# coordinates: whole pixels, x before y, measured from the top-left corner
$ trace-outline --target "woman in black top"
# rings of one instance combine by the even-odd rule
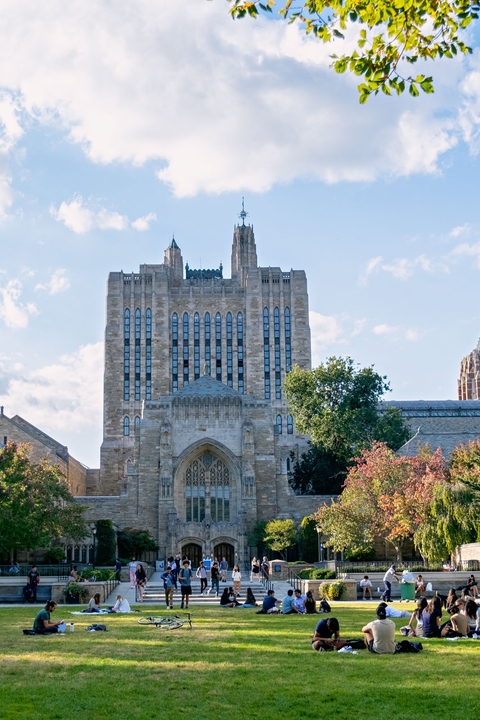
[[[316,604],[316,602],[314,598],[311,590],[307,591],[306,596],[304,603],[305,611],[306,614],[313,614],[317,613]]]
[[[138,562],[135,576],[136,574],[136,582],[139,592],[139,602],[143,602],[144,588],[147,582],[147,577],[144,569],[142,565]]]

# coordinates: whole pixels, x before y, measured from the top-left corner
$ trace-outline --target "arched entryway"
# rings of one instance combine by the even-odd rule
[[[181,552],[182,558],[186,556],[190,561],[193,567],[198,567],[200,562],[202,559],[202,547],[195,543],[190,543],[182,546]]]
[[[235,551],[234,546],[228,543],[220,543],[214,547],[214,555],[220,562],[223,557],[225,557],[227,561],[230,569],[235,565]]]

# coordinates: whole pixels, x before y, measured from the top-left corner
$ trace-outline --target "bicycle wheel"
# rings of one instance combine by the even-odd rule
[[[163,620],[164,622],[165,618],[158,616],[150,616],[148,617],[140,618],[137,622],[141,625],[159,625]]]

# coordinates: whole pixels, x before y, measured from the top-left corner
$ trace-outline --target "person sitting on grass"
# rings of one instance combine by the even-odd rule
[[[293,589],[289,589],[286,596],[283,598],[282,603],[281,614],[298,614],[298,610],[295,604],[294,593]]]
[[[82,612],[87,613],[99,613],[101,609],[101,598],[100,593],[95,593],[92,598],[90,598],[87,608]]]
[[[306,612],[305,609],[305,604],[306,596],[302,594],[301,590],[300,589],[296,589],[294,595],[294,600],[295,606],[297,609],[298,613],[303,614]]]
[[[477,612],[479,608],[476,603],[473,599],[469,599],[466,603],[465,610],[465,617],[467,621],[468,625],[468,633],[469,637],[475,633],[477,622]]]
[[[409,636],[414,637],[423,637],[423,619],[422,614],[428,603],[427,598],[422,597],[417,600],[417,606],[416,610],[412,613],[410,621],[408,626],[409,628]],[[416,624],[414,629],[414,623]]]
[[[224,588],[223,592],[220,598],[220,606],[226,608],[234,608],[240,604],[236,599],[233,587]]]
[[[280,612],[279,607],[280,601],[276,599],[274,595],[274,591],[271,589],[267,591],[267,595],[263,598],[262,609],[257,612],[257,614],[276,614]]]
[[[385,607],[386,617],[399,618],[407,618],[411,619],[412,613],[405,610],[399,610],[393,607],[389,606],[385,603],[381,602],[378,607]]]
[[[371,600],[373,599],[372,590],[372,584],[370,580],[368,575],[365,575],[359,584],[360,587],[363,591],[363,600],[367,599],[367,595],[369,595],[369,599]]]
[[[423,637],[430,638],[440,637],[440,626],[442,613],[439,599],[434,596],[428,603],[422,614],[423,624]]]
[[[468,630],[468,624],[466,616],[463,614],[458,612],[458,609],[452,606],[447,611],[450,616],[449,620],[441,626],[440,631],[441,637],[446,637],[450,638],[455,637],[466,637]]]
[[[249,586],[246,591],[246,598],[245,603],[241,604],[236,603],[238,607],[245,608],[252,608],[256,606],[256,600],[251,588]]]
[[[129,602],[121,595],[117,593],[115,605],[111,608],[110,612],[123,613],[131,613],[131,608]]]
[[[451,607],[455,605],[458,599],[455,589],[456,588],[450,588],[449,592],[446,598],[446,608],[447,610]]]
[[[378,606],[376,611],[377,619],[369,623],[362,628],[364,635],[365,642],[369,651],[375,654],[393,654],[396,652],[395,633],[395,625],[393,621],[387,618],[384,605]]]
[[[306,594],[304,605],[306,614],[317,614],[316,602],[314,598],[311,590],[308,590]]]
[[[55,611],[57,607],[57,603],[50,599],[46,604],[44,609],[39,611],[34,620],[33,629],[36,634],[43,634],[58,633],[58,627],[66,621],[62,620],[55,622],[51,621],[51,613]]]
[[[340,625],[336,617],[329,617],[331,618],[321,620],[317,623],[312,640],[312,649],[319,651],[329,651],[338,650],[346,645],[346,641],[340,638]]]

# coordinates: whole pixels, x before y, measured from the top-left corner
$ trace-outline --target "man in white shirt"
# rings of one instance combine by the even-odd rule
[[[392,565],[387,571],[384,576],[383,580],[385,589],[381,597],[384,602],[392,602],[391,595],[391,583],[393,578],[399,583],[399,578],[396,572],[396,566]]]
[[[379,606],[377,609],[377,620],[372,621],[362,628],[364,635],[365,642],[369,651],[378,654],[394,654],[396,650],[395,635],[395,623],[391,620],[387,619],[385,611],[385,607]]]

